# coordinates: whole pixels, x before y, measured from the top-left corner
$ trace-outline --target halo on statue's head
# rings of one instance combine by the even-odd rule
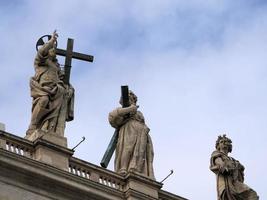
[[[36,44],[36,51],[38,51],[43,45],[49,41],[52,37],[51,35],[44,35],[40,38],[39,38]],[[57,47],[57,40],[55,43],[55,47]]]

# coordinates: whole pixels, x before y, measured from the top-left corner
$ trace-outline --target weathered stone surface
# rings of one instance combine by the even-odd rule
[[[153,166],[153,160],[154,154],[152,142],[149,132],[150,129],[145,125],[145,120],[142,113],[138,110],[137,101],[137,97],[134,93],[130,91],[129,94],[129,98],[130,106],[125,108],[118,108],[109,113],[109,122],[114,128],[119,129],[119,135],[118,142],[116,147],[115,164],[115,171],[120,174],[125,175],[129,172],[133,172],[155,179],[154,175]]]
[[[63,170],[60,170],[56,168],[31,159],[26,158],[0,149],[0,183],[4,183],[9,185],[16,190],[20,187],[21,193],[25,192],[25,196],[32,200],[38,200],[39,195],[45,200],[49,199],[58,200],[123,200],[123,192],[112,189],[93,181],[88,180],[72,174]],[[11,198],[7,200],[21,200],[21,197],[12,194],[10,196],[4,195]],[[0,188],[0,194],[2,189]]]
[[[67,151],[62,151],[58,150],[61,148],[51,148],[44,143],[38,143],[35,149],[34,156],[37,161],[41,161],[42,162],[58,168],[63,170],[68,171],[69,169],[69,158],[72,154],[72,152]]]
[[[223,136],[219,136],[216,142],[216,150],[212,153],[211,158],[211,162],[210,169],[216,174],[217,178],[217,186],[218,200],[234,200],[239,199],[254,200],[258,200],[259,198],[257,195],[257,193],[244,183],[244,166],[237,160],[233,158],[228,155],[232,150],[232,141],[224,135]]]
[[[37,193],[36,193],[22,189],[22,188],[14,186],[14,185],[7,184],[3,182],[0,181],[0,199],[3,200],[51,200],[51,198],[48,198]]]
[[[31,141],[34,141],[40,138],[47,141],[63,147],[66,147],[67,149],[67,138],[64,137],[56,134],[57,133],[51,132],[45,132],[41,130],[37,130],[35,131],[30,135],[26,135],[26,137],[25,138]]]
[[[127,200],[135,199],[139,199],[142,197],[140,196],[145,196],[147,198],[158,199],[159,197],[158,191],[159,191],[162,186],[162,184],[155,181],[149,178],[144,177],[134,173],[129,172],[131,173],[128,173],[125,179],[126,181],[126,185],[125,189],[127,198]]]
[[[185,199],[162,190],[161,189],[162,184],[155,181],[150,178],[131,172],[124,176],[88,162],[72,157],[72,151],[64,147],[55,144],[41,138],[38,139],[33,142],[23,138],[10,134],[6,132],[0,131],[0,139],[1,143],[0,152],[0,199],[15,200],[27,199],[36,200],[96,200],[185,200]],[[13,193],[9,195],[5,192],[1,192],[1,189],[12,192],[17,193],[17,195]]]
[[[58,35],[54,32],[50,40],[41,47],[38,51],[34,62],[35,74],[30,80],[31,95],[33,99],[31,123],[27,131],[27,135],[31,135],[34,131],[39,130],[46,132],[52,132],[60,136],[64,137],[65,122],[73,119],[74,89],[69,85],[63,82],[64,75],[61,70],[58,62],[56,56],[56,43]]]

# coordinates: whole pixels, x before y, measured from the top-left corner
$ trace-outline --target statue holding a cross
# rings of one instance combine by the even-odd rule
[[[116,148],[115,159],[115,171],[120,174],[124,176],[129,172],[133,172],[138,174],[149,178],[155,180],[153,165],[154,152],[151,138],[149,134],[150,130],[145,123],[144,115],[138,110],[139,106],[137,104],[137,96],[133,92],[128,90],[128,86],[122,86],[122,94],[120,99],[120,103],[122,106],[115,109],[109,113],[109,121],[112,127],[114,127],[116,130],[108,147],[106,152],[103,157],[101,164],[102,167],[107,167],[107,166],[114,151]]]
[[[74,100],[74,89],[69,83],[71,64],[71,59],[75,57],[80,60],[93,61],[93,57],[83,54],[72,52],[73,44],[73,39],[68,40],[67,50],[57,49],[57,39],[58,35],[55,30],[52,36],[48,35],[48,42],[44,43],[41,37],[37,43],[37,53],[34,62],[35,75],[30,80],[31,97],[33,98],[31,122],[27,131],[27,137],[29,137],[36,131],[41,131],[45,133],[50,133],[64,137],[65,122],[73,120],[74,114],[73,110]],[[63,72],[61,69],[57,59],[57,55],[65,56],[65,66]]]

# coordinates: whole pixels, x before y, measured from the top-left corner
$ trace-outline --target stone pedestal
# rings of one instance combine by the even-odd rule
[[[42,130],[34,131],[31,135],[27,135],[25,138],[33,142],[34,146],[34,150],[33,155],[34,159],[53,166],[63,170],[68,171],[69,169],[69,158],[73,155],[73,151],[67,148],[67,138],[60,136],[59,136],[54,133],[41,131]]]
[[[128,200],[136,200],[149,199],[154,200],[159,199],[159,190],[161,189],[162,185],[162,184],[146,177],[133,173],[130,172],[126,177],[126,184],[125,191],[127,199]]]
[[[46,140],[42,139],[38,139],[34,142],[35,150],[34,155],[34,159],[53,166],[66,171],[69,171],[69,158],[73,155],[73,151],[64,147],[54,144]]]
[[[42,139],[52,143],[56,144],[60,146],[68,148],[67,147],[67,138],[66,138],[62,136],[58,136],[56,133],[52,132],[45,132],[41,130],[36,130],[30,135],[26,135],[25,139],[27,139],[31,141],[36,141],[38,139]]]

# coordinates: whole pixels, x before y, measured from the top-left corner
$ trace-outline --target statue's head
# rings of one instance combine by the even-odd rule
[[[222,151],[232,152],[232,143],[231,139],[230,139],[224,134],[223,136],[219,135],[221,136],[218,136],[218,138],[216,142],[216,145],[215,146],[217,150]]]
[[[137,100],[137,96],[130,90],[129,91],[129,98],[130,104],[136,104]]]

